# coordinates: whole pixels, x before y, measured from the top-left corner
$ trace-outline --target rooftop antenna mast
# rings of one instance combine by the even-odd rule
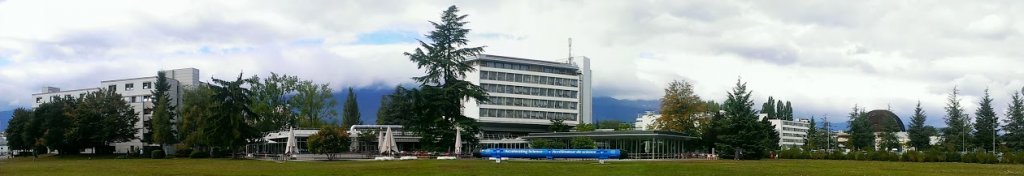
[[[569,63],[573,63],[573,57],[571,52],[572,50],[572,39],[570,38],[568,38],[568,44],[569,50],[568,55],[569,53],[568,61]]]

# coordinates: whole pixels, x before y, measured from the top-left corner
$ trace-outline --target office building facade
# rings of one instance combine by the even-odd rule
[[[530,133],[546,132],[553,119],[563,120],[568,126],[575,126],[581,123],[593,123],[592,117],[591,74],[589,58],[579,57],[561,62],[547,61],[492,55],[480,55],[467,61],[474,67],[475,71],[466,74],[465,80],[482,87],[488,92],[490,101],[477,103],[474,99],[465,102],[464,114],[479,121],[482,129],[481,144],[516,143],[526,143],[520,137],[525,136]],[[582,63],[577,65],[576,60]]]
[[[140,119],[134,126],[140,129],[135,136],[137,138],[127,142],[113,144],[115,152],[126,152],[146,146],[155,146],[157,145],[143,143],[142,139],[151,133],[144,128],[152,118],[152,110],[155,105],[152,93],[155,89],[155,85],[157,80],[156,76],[143,77],[111,80],[101,81],[99,87],[80,89],[61,91],[61,88],[51,87],[43,87],[40,93],[32,94],[33,98],[33,108],[36,108],[43,103],[47,103],[59,97],[72,98],[79,98],[83,97],[90,92],[102,90],[113,90],[124,98],[124,101],[129,103],[133,108]],[[182,69],[168,70],[162,71],[168,79],[170,85],[169,96],[172,100],[170,103],[175,106],[181,104],[184,87],[190,86],[199,85],[199,70],[194,68],[184,68]]]

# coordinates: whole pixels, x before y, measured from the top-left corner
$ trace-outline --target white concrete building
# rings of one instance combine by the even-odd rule
[[[154,87],[157,79],[155,72],[153,76],[101,81],[99,87],[61,91],[60,88],[52,87],[43,87],[41,93],[32,94],[33,98],[33,109],[44,103],[49,102],[58,97],[69,97],[78,98],[83,97],[86,93],[101,90],[101,88],[109,90],[115,90],[116,93],[121,94],[124,98],[135,110],[138,114],[140,120],[135,126],[141,130],[136,134],[136,139],[128,142],[112,144],[115,148],[115,152],[125,152],[145,146],[157,146],[149,144],[143,144],[140,140],[150,132],[145,131],[144,124],[148,124],[152,116],[152,109],[155,105],[152,101],[153,97],[151,91],[155,91]],[[181,103],[183,92],[183,87],[188,86],[199,85],[199,70],[194,68],[184,68],[182,69],[168,70],[164,71],[171,86],[169,93],[172,100],[171,105],[177,105]]]
[[[643,114],[638,116],[634,124],[634,129],[645,131],[653,130],[653,125],[657,119],[661,118],[661,114],[657,114],[653,111],[647,111]]]
[[[777,119],[769,119],[768,121],[773,125],[778,133],[780,139],[779,144],[782,149],[786,149],[794,147],[802,147],[804,144],[804,139],[807,135],[808,130],[811,122],[807,119],[798,119],[793,121]]]
[[[463,111],[465,115],[479,120],[482,130],[481,143],[485,145],[491,143],[525,143],[525,140],[513,140],[530,133],[545,132],[551,123],[550,119],[560,119],[570,126],[575,126],[581,123],[592,123],[592,104],[590,59],[585,57],[577,57],[563,61],[557,62],[491,55],[480,55],[467,61],[474,67],[475,71],[468,73],[464,79],[480,86],[488,92],[490,101],[479,103],[475,101],[466,101]]]

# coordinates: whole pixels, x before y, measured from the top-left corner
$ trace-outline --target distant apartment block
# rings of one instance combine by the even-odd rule
[[[101,81],[100,86],[88,88],[68,90],[63,91],[59,88],[46,86],[42,88],[40,93],[32,94],[33,100],[33,109],[43,103],[50,102],[59,97],[78,98],[83,97],[87,93],[101,90],[101,88],[108,90],[113,90],[124,97],[124,101],[128,102],[136,111],[140,120],[135,126],[141,130],[136,134],[137,139],[128,142],[111,144],[115,147],[115,152],[124,152],[144,146],[157,146],[143,143],[139,140],[151,132],[145,130],[144,126],[149,123],[152,118],[152,110],[154,106],[152,91],[158,78],[154,75],[152,76]],[[181,104],[183,92],[185,87],[190,86],[199,85],[199,70],[194,68],[182,68],[184,69],[167,70],[163,71],[167,77],[170,85],[169,95],[172,100],[171,104],[176,105]]]

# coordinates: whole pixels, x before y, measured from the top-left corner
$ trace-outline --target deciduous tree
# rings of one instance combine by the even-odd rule
[[[316,128],[321,127],[327,123],[326,119],[333,119],[338,115],[337,111],[332,108],[338,103],[331,92],[334,91],[330,88],[328,83],[322,84],[316,84],[311,81],[307,80],[298,83],[296,88],[297,94],[291,98],[291,104],[296,110],[300,120],[298,124],[299,127],[310,128]]]
[[[340,128],[329,125],[327,125],[320,128],[318,132],[310,136],[307,140],[307,145],[310,151],[314,153],[327,155],[329,160],[333,160],[338,154],[349,150],[349,141],[348,134],[344,130],[344,128]]]
[[[705,102],[694,92],[693,87],[688,81],[674,81],[670,83],[668,88],[665,89],[665,93],[661,102],[661,117],[656,120],[654,124],[655,129],[669,131],[679,132],[693,136],[700,136],[702,131],[696,126],[702,122],[706,125],[709,120],[710,114],[706,112]]]

